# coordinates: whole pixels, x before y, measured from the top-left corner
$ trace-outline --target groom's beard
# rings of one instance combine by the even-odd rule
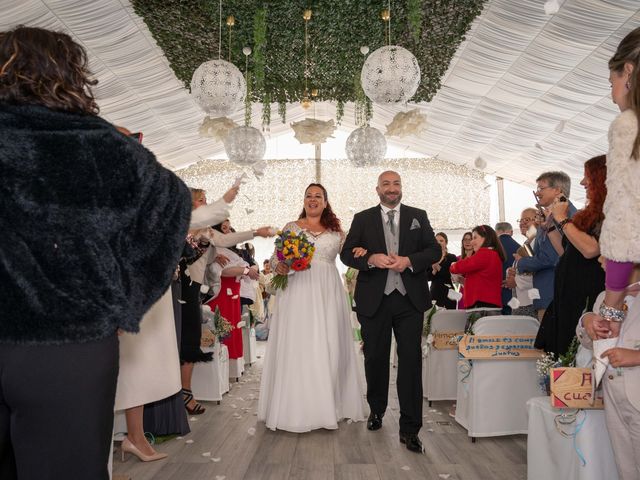
[[[379,194],[379,196],[380,200],[383,205],[391,207],[395,207],[401,202],[402,196],[402,192],[398,192],[397,196],[393,199],[384,194]]]

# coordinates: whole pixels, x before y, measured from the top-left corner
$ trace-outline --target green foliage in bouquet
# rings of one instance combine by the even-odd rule
[[[575,367],[575,361],[578,348],[580,343],[577,336],[574,336],[572,341],[567,351],[564,355],[559,355],[558,360],[563,367]]]
[[[481,312],[470,312],[468,315],[466,324],[465,325],[465,331],[464,329],[465,334],[473,334],[473,327],[476,321],[483,316],[486,316]]]
[[[229,321],[223,316],[221,314],[218,306],[216,306],[213,315],[213,321],[211,326],[211,330],[214,335],[221,341],[228,337],[231,333],[233,331],[233,327]]]
[[[422,336],[427,337],[430,333],[431,325],[431,321],[433,316],[438,309],[434,300],[432,306],[424,315],[423,327]]]

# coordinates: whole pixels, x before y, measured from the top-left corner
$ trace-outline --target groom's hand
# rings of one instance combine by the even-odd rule
[[[407,257],[393,254],[389,257],[391,257],[392,263],[386,267],[400,273],[406,269],[412,267],[410,259]]]
[[[376,267],[385,269],[389,267],[393,262],[391,257],[381,253],[371,254],[367,261],[371,265]]]

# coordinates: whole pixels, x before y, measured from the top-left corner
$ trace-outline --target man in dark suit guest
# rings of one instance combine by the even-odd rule
[[[506,275],[507,269],[513,265],[514,259],[513,255],[517,252],[521,245],[512,238],[513,232],[513,228],[511,224],[507,222],[498,222],[495,226],[495,230],[505,252],[506,259],[503,263],[503,282],[506,279]],[[507,288],[504,283],[503,283],[502,292],[502,315],[510,315],[512,311],[511,307],[507,303],[512,299],[512,292],[511,288]]]
[[[400,440],[410,451],[423,452],[423,447],[418,435],[422,423],[422,363],[421,336],[424,313],[430,304],[426,272],[441,256],[442,251],[436,240],[425,211],[401,204],[402,188],[400,174],[387,170],[379,176],[376,189],[381,203],[355,215],[341,253],[342,262],[359,271],[354,297],[355,309],[362,328],[367,386],[367,398],[371,411],[366,425],[369,430],[380,430],[387,405],[389,381],[389,362],[392,330],[396,337],[398,360],[397,390],[400,406]],[[368,253],[356,259],[353,251],[356,247],[363,247]]]

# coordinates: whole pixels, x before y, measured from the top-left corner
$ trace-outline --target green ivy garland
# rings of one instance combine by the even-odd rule
[[[243,46],[251,46],[253,51],[248,64],[253,76],[252,101],[265,103],[266,97],[282,102],[296,102],[301,99],[304,89],[303,57],[304,53],[304,24],[302,13],[305,8],[313,9],[313,16],[309,22],[311,75],[308,87],[318,89],[317,101],[347,102],[356,100],[353,78],[362,68],[360,46],[367,45],[371,52],[384,45],[384,27],[379,14],[386,3],[378,0],[223,0],[222,18],[235,15],[234,33],[231,41],[232,61],[242,70],[244,66]],[[446,71],[452,57],[474,18],[481,12],[485,0],[406,0],[392,2],[392,43],[408,47],[418,60],[422,74],[421,84],[412,102],[430,101],[440,87],[440,79]],[[159,45],[163,50],[178,78],[188,87],[193,73],[203,61],[218,57],[218,40],[219,6],[216,0],[132,0],[135,11],[142,17]],[[222,52],[228,52],[228,35],[222,34]]]
[[[411,34],[415,44],[418,44],[420,41],[422,25],[422,13],[421,0],[407,0],[407,17]]]
[[[256,80],[256,90],[261,91],[264,89],[265,73],[265,54],[267,38],[267,23],[266,8],[262,7],[257,10],[253,18],[253,37],[254,45],[253,50],[254,72]]]

